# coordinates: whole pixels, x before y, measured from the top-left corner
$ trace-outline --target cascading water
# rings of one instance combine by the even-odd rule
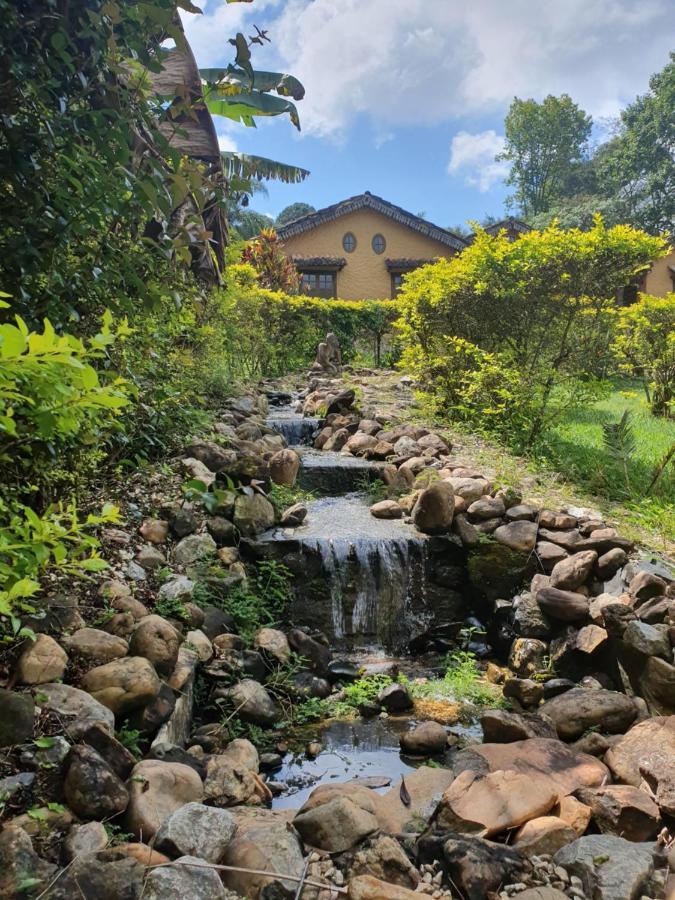
[[[275,408],[272,414],[267,418],[267,425],[282,435],[289,446],[306,446],[311,444],[320,422],[319,418],[304,417],[296,412],[292,404],[279,408]]]

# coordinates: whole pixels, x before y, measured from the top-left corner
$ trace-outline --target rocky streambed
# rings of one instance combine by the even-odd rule
[[[673,894],[675,802],[675,584],[669,564],[637,549],[592,510],[539,508],[456,457],[449,436],[379,413],[376,402],[361,410],[345,380],[317,378],[295,394],[275,387],[225,403],[213,436],[189,442],[167,491],[154,484],[141,501],[126,504],[128,526],[103,534],[110,572],[100,583],[49,591],[30,621],[37,637],[12,647],[5,658],[6,686],[0,690],[0,896],[70,898],[276,897],[367,900],[420,896],[468,898],[661,898]]]

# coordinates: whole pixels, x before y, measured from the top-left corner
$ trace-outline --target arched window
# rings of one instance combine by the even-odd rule
[[[373,251],[377,254],[382,254],[386,247],[386,242],[384,236],[379,233],[373,236],[371,244]]]
[[[354,251],[356,247],[356,239],[353,233],[347,232],[343,237],[342,241],[342,245],[345,252],[350,253]]]

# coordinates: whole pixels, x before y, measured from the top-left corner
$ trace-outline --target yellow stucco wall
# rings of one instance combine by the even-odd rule
[[[452,248],[416,232],[373,210],[362,209],[341,216],[337,219],[285,240],[283,249],[289,256],[312,257],[341,257],[347,260],[346,266],[337,273],[337,296],[341,299],[353,300],[364,299],[385,299],[391,297],[391,277],[384,260],[393,258],[429,259],[452,256],[455,252]],[[387,242],[384,253],[377,255],[371,247],[372,238],[377,233],[382,234]],[[345,253],[341,240],[348,231],[356,237],[356,249],[351,253]]]
[[[669,266],[675,267],[675,248],[673,248],[667,257],[657,260],[654,264],[652,268],[645,278],[644,292],[651,295],[664,297],[666,293],[674,291],[673,278]]]

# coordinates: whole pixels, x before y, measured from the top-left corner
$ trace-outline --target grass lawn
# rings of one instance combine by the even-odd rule
[[[615,382],[615,388],[609,396],[588,408],[571,411],[563,420],[549,431],[537,454],[541,461],[559,470],[567,479],[575,481],[594,493],[613,500],[634,502],[643,500],[654,475],[656,466],[675,442],[675,421],[651,415],[640,381],[623,380]],[[621,464],[608,455],[603,442],[603,424],[619,422],[625,410],[630,411],[636,450],[628,465],[628,484]],[[649,496],[665,504],[675,504],[675,458],[669,464]]]

